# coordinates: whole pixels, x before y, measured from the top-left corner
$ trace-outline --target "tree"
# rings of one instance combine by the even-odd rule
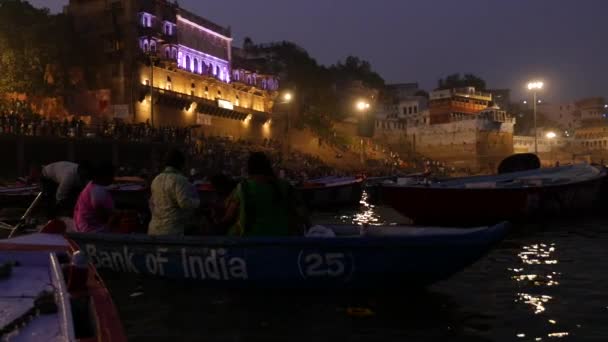
[[[38,93],[47,93],[63,86],[63,77],[64,73],[60,71],[67,66],[69,56],[76,55],[70,52],[71,46],[66,42],[67,20],[63,15],[50,15],[48,9],[37,9],[25,1],[17,0],[0,0],[0,71],[0,92],[20,92],[29,94]],[[47,71],[54,71],[56,75],[48,75]],[[52,84],[48,84],[45,80],[53,79]]]
[[[332,73],[335,80],[360,80],[368,87],[380,89],[384,87],[384,81],[380,75],[373,71],[370,63],[355,56],[348,56],[343,63],[339,61],[336,65],[332,65],[328,70]]]
[[[444,79],[440,79],[438,82],[438,86],[436,90],[441,90],[457,88],[470,87],[474,87],[478,90],[486,90],[486,82],[481,78],[475,75],[470,73],[464,74],[463,78],[460,73],[456,73],[449,75]]]

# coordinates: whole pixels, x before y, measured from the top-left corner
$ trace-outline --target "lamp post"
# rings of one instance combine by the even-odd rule
[[[363,116],[366,115],[368,110],[370,109],[370,105],[367,101],[363,100],[358,100],[355,105],[356,110],[362,114]],[[365,159],[364,156],[364,148],[363,137],[360,137],[360,160],[363,165]]]
[[[150,123],[153,128],[154,126],[154,64],[158,58],[158,57],[153,54],[153,52],[149,52],[148,55],[150,66],[150,119]]]
[[[550,155],[551,161],[554,162],[554,157],[553,146],[552,142],[557,136],[558,135],[554,132],[551,131],[546,134],[546,137],[549,141]]]
[[[281,104],[285,104],[289,105],[287,109],[286,121],[285,128],[285,141],[284,156],[283,158],[285,162],[290,152],[290,126],[291,102],[293,101],[294,95],[292,92],[288,91],[282,95],[282,100]]]
[[[537,81],[532,82],[528,83],[528,89],[532,91],[533,91],[533,96],[534,104],[533,102],[534,122],[534,138],[535,150],[535,154],[538,154],[538,145],[537,122],[537,91],[542,89],[544,85],[543,82]]]

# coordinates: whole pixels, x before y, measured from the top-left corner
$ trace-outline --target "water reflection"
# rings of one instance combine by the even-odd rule
[[[557,333],[552,333],[548,334],[548,337],[555,337],[559,338],[568,336],[570,334],[567,332],[555,332]]]
[[[387,224],[385,220],[382,220],[381,215],[378,211],[376,206],[369,203],[369,197],[368,192],[364,191],[361,198],[360,206],[357,210],[344,212],[343,214],[338,217],[339,222],[344,224],[365,225],[378,226]]]
[[[517,255],[521,263],[519,268],[509,268],[508,270],[515,274],[510,277],[516,284],[519,289],[530,289],[526,291],[517,292],[515,302],[523,303],[531,307],[535,315],[540,315],[546,313],[547,308],[550,304],[555,302],[555,297],[546,293],[551,289],[560,285],[558,279],[562,273],[557,272],[552,269],[559,262],[556,256],[556,244],[535,243],[523,246]],[[568,336],[569,332],[557,332],[548,333],[547,338],[560,338]],[[554,319],[546,319],[549,329],[553,330],[558,322]],[[544,338],[536,336],[533,340],[541,342]],[[519,338],[525,338],[525,333],[520,333],[516,335]]]
[[[544,312],[546,310],[545,305],[547,303],[553,298],[547,295],[534,295],[526,293],[518,293],[517,296],[516,302],[522,302],[531,305],[534,309],[534,313],[537,314]]]
[[[375,206],[369,203],[368,200],[369,196],[367,192],[363,192],[360,203],[360,212],[356,213],[352,219],[352,224],[362,225],[366,224],[371,225],[381,225],[382,223],[379,215],[376,210]]]

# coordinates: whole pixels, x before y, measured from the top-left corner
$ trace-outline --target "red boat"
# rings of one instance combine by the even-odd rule
[[[297,188],[307,206],[312,209],[333,209],[341,207],[356,206],[360,204],[363,188],[363,181],[361,178],[349,177],[327,177],[319,179],[313,180],[304,183]]]
[[[0,305],[2,312],[0,319],[0,335],[3,339],[25,341],[127,341],[123,327],[109,292],[92,264],[88,263],[79,252],[74,252],[63,236],[51,234],[34,234],[0,241]]]
[[[592,208],[599,196],[602,182],[606,177],[606,172],[600,168],[584,164],[486,176],[460,178],[429,184],[402,185],[392,184],[383,184],[381,188],[381,200],[418,224],[461,226],[471,226],[503,221],[519,221],[531,218],[546,218],[569,214],[576,214]]]

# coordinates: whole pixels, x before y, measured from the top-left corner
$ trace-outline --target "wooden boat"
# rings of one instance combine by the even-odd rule
[[[381,177],[372,177],[365,179],[364,185],[364,189],[367,194],[367,199],[368,203],[376,205],[382,204],[381,195],[381,190],[382,184],[387,183],[394,183],[402,185],[415,183],[420,181],[424,179],[425,175],[424,173],[413,173],[406,175],[397,175]]]
[[[32,185],[20,184],[22,185],[17,185],[2,187],[0,187],[0,208],[11,207],[19,207],[21,208],[28,207],[31,202],[35,199],[40,190],[39,185]]]
[[[358,206],[361,200],[363,188],[363,181],[361,178],[349,177],[326,177],[305,182],[297,188],[300,192],[303,199],[309,208],[314,209],[332,209],[349,206]]]
[[[126,336],[110,295],[93,266],[85,262],[78,272],[71,269],[68,254],[69,245],[63,236],[49,234],[34,234],[0,241],[0,306],[2,310],[0,317],[0,335],[4,340],[17,341],[126,341]]]
[[[446,278],[458,272],[479,259],[496,243],[502,240],[508,229],[508,224],[502,223],[495,226],[469,229],[398,227],[368,227],[362,235],[358,226],[343,226],[327,227],[335,233],[336,237],[247,237],[155,237],[143,235],[120,235],[69,233],[68,237],[84,251],[97,268],[115,271],[162,277],[202,281],[207,286],[242,288],[333,288],[345,289],[423,287]]]
[[[542,169],[496,175],[460,178],[429,184],[418,184],[410,185],[382,184],[382,201],[418,224],[428,224],[458,226],[475,226],[503,220],[514,221],[543,217],[548,218],[566,214],[575,214],[593,207],[598,196],[601,184],[607,175],[603,169],[584,164]]]

